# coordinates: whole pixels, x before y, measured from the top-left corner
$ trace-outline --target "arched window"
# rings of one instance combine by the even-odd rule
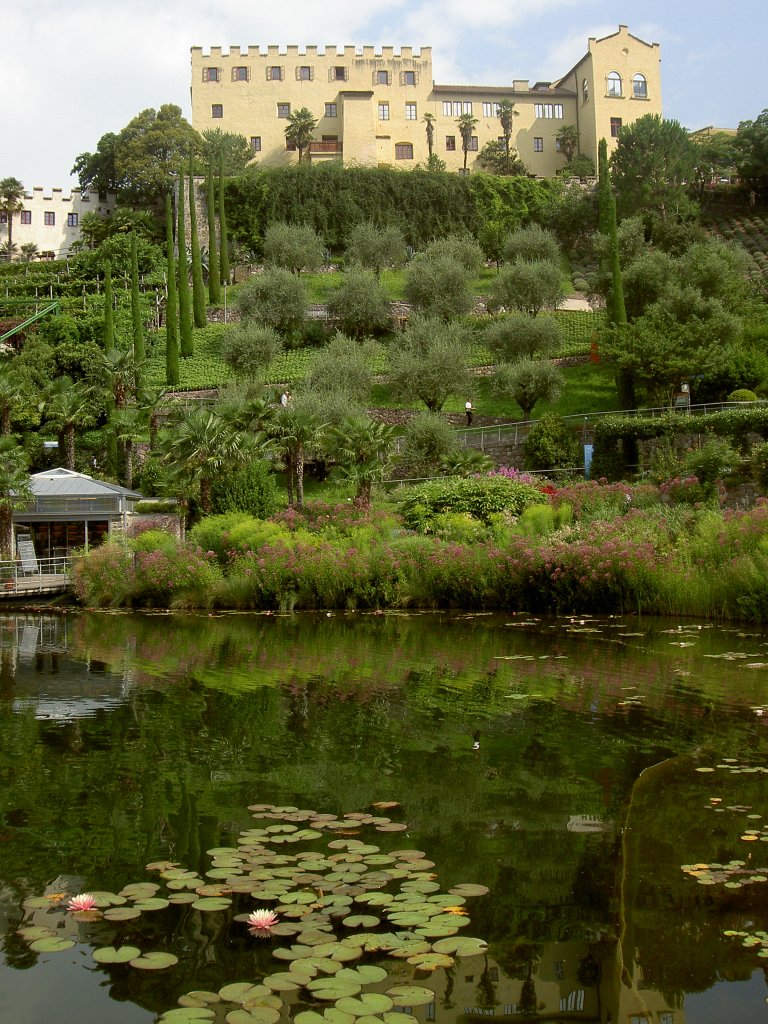
[[[584,78],[582,84],[582,90],[583,102],[586,103],[589,99],[589,84],[587,78]]]
[[[615,71],[611,71],[607,77],[607,92],[608,96],[618,97],[622,97],[622,80],[620,74]]]
[[[640,73],[636,73],[633,77],[632,81],[633,85],[633,98],[646,99],[647,97],[647,82],[645,76]]]

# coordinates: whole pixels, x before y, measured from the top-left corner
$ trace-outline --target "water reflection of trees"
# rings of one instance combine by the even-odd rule
[[[721,932],[764,912],[762,892],[714,893],[682,875],[680,863],[736,857],[726,814],[705,832],[707,787],[690,767],[636,789],[627,841],[619,840],[627,801],[638,774],[654,760],[715,743],[721,751],[765,750],[749,710],[724,707],[675,677],[648,686],[644,703],[621,707],[624,696],[613,676],[655,679],[642,659],[635,674],[626,650],[609,663],[608,683],[603,688],[594,654],[546,663],[552,636],[519,638],[472,623],[448,623],[441,618],[274,621],[244,617],[222,620],[85,616],[74,626],[66,670],[95,658],[129,681],[125,705],[68,723],[38,722],[31,708],[15,712],[11,703],[18,681],[8,647],[2,647],[0,717],[2,879],[21,899],[60,874],[82,877],[92,888],[115,889],[142,876],[144,863],[165,856],[204,871],[206,849],[228,844],[250,820],[244,808],[258,798],[345,812],[384,798],[400,800],[412,829],[408,839],[436,860],[443,885],[470,878],[490,885],[493,896],[472,907],[473,933],[493,938],[489,958],[460,996],[485,1007],[500,999],[504,984],[491,978],[495,966],[519,985],[513,995],[521,1009],[554,982],[548,965],[554,943],[577,943],[579,964],[598,948],[604,976],[611,976],[606,951],[594,939],[614,936],[623,897],[626,922],[623,962],[631,982],[634,969],[672,1005],[721,977],[747,977],[755,961]],[[232,938],[224,917],[183,912],[156,918],[159,942],[169,919],[175,921],[169,941],[185,950],[190,982],[209,989],[254,966],[248,948]],[[745,775],[735,781],[733,803],[759,802],[758,781]],[[603,830],[594,834],[567,832],[566,824],[573,815],[592,817]],[[495,661],[499,651],[536,651],[539,663]],[[169,1005],[163,982],[152,979],[145,1005]],[[116,999],[132,997],[116,978]],[[453,1001],[449,975],[441,998]],[[622,862],[628,878],[624,889],[618,880]]]

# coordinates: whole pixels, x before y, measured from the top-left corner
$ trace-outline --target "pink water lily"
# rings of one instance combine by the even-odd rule
[[[248,915],[248,922],[251,934],[262,937],[268,936],[272,927],[278,922],[278,917],[273,911],[266,909],[259,909]]]
[[[93,895],[89,893],[84,893],[72,897],[69,901],[67,908],[70,912],[90,911],[96,908],[96,901]]]

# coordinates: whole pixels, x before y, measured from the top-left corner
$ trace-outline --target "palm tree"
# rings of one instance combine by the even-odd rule
[[[25,194],[23,183],[15,177],[6,177],[0,181],[0,209],[6,213],[7,223],[7,252],[10,258],[14,253],[12,235],[13,215],[23,209],[23,201]]]
[[[559,143],[560,151],[565,158],[567,163],[570,164],[577,153],[579,148],[579,132],[575,125],[565,125],[558,130],[555,137]]]
[[[510,171],[511,138],[512,134],[513,118],[519,114],[514,107],[514,103],[508,100],[503,100],[498,106],[498,117],[501,124],[504,143],[505,161],[505,173],[508,175]]]
[[[147,422],[144,410],[135,406],[115,409],[110,419],[110,426],[118,443],[122,448],[123,460],[123,478],[125,487],[131,489],[133,485],[134,451],[134,441],[142,435]]]
[[[7,436],[11,433],[11,425],[13,414],[17,409],[26,408],[30,402],[30,388],[28,380],[19,374],[8,361],[0,363],[0,435]]]
[[[304,498],[303,480],[306,458],[308,453],[319,448],[323,436],[328,426],[309,411],[299,406],[289,406],[282,409],[272,422],[268,424],[265,438],[267,447],[274,447],[281,453],[285,463],[289,504],[294,505],[294,484],[295,486],[296,505],[303,508]]]
[[[464,173],[467,173],[467,156],[471,146],[473,137],[474,130],[478,122],[477,118],[468,113],[464,113],[456,121],[462,140],[463,164]]]
[[[27,453],[11,437],[3,436],[0,440],[0,557],[7,559],[13,558],[13,522],[12,517],[15,510],[25,508],[32,498],[28,473]]]
[[[332,448],[345,476],[357,486],[356,497],[366,507],[370,507],[372,485],[384,479],[393,454],[395,441],[394,428],[380,422],[365,418],[349,418],[332,430]]]
[[[435,130],[435,115],[431,113],[426,113],[422,120],[425,125],[428,149],[428,156],[430,163],[433,155],[433,151]]]
[[[107,405],[118,409],[123,408],[136,396],[137,363],[131,350],[115,348],[108,352],[101,353],[98,363],[92,370],[90,377],[91,384],[97,393],[107,393]]]
[[[90,391],[80,382],[75,383],[68,377],[64,376],[54,381],[49,390],[44,403],[44,418],[56,431],[59,437],[59,447],[65,456],[65,468],[75,470],[75,428],[92,425],[95,419],[90,402]]]
[[[200,507],[204,515],[211,512],[211,489],[214,477],[246,461],[253,453],[255,447],[243,433],[235,430],[220,416],[206,408],[195,408],[183,415],[170,431],[161,437],[159,446],[164,460],[177,480],[188,490],[198,488]]]
[[[23,262],[28,263],[32,262],[39,254],[39,248],[37,244],[33,242],[26,242],[21,245],[20,250]]]
[[[155,451],[163,408],[168,391],[167,387],[145,387],[137,397],[139,407],[147,421],[149,428],[149,451]]]
[[[299,158],[299,164],[302,160],[304,151],[308,147],[317,126],[318,121],[307,107],[302,107],[289,115],[287,125],[284,132],[287,143],[294,146],[298,150]]]

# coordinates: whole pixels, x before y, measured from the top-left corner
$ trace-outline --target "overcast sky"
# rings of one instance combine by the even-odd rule
[[[651,0],[635,5],[598,0],[288,0],[278,3],[232,0],[220,4],[188,0],[29,0],[3,6],[3,97],[0,103],[0,177],[17,176],[28,188],[76,185],[70,171],[79,153],[94,150],[101,135],[121,130],[140,110],[172,102],[190,117],[190,46],[279,44],[432,46],[434,80],[439,84],[511,84],[513,79],[551,80],[566,72],[586,51],[588,37],[613,33],[621,22],[644,41],[661,43],[664,116],[678,120],[690,130],[705,126],[736,127],[741,120],[753,120],[768,104],[768,60],[764,54],[768,29],[768,5],[762,0],[716,3],[711,0]]]

